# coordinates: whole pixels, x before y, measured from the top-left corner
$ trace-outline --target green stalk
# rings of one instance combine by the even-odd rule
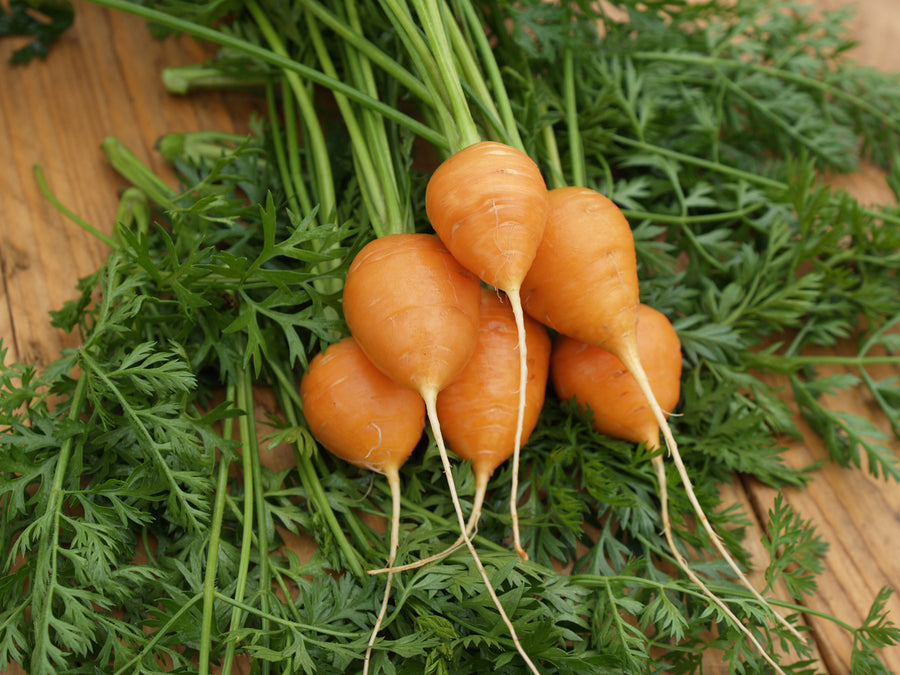
[[[364,36],[356,16],[355,3],[351,0],[346,3],[349,21],[339,17],[315,0],[300,0],[301,4],[325,25],[336,33],[350,48],[381,68],[415,97],[431,108],[440,104],[433,99],[433,92],[425,84]]]
[[[586,187],[587,181],[584,152],[578,120],[578,110],[575,92],[574,57],[571,49],[567,49],[564,55],[564,94],[566,122],[568,136],[572,177],[571,176],[572,185]]]
[[[413,0],[421,23],[437,63],[441,83],[448,93],[450,108],[453,118],[453,129],[455,133],[450,151],[456,151],[480,141],[481,137],[470,112],[462,86],[460,74],[456,67],[453,52],[438,4],[438,0]]]
[[[266,97],[270,120],[270,130],[277,168],[285,191],[289,209],[297,214],[310,213],[312,206],[304,182],[300,180],[295,180],[296,174],[290,170],[288,158],[285,149],[285,142],[290,147],[294,147],[289,137],[288,142],[282,139],[282,125],[277,123],[278,118],[276,97],[274,84],[270,83],[266,89]],[[285,134],[291,137],[295,137],[296,122],[293,116],[293,106],[291,97],[284,97],[283,102],[284,126]]]
[[[255,407],[253,391],[253,382],[250,376],[241,374],[237,386],[238,406],[245,411],[245,415],[241,417],[242,443],[245,452],[249,451],[251,462],[254,503],[256,518],[256,529],[259,575],[259,603],[262,612],[269,612],[269,594],[271,587],[271,573],[269,567],[269,542],[268,511],[262,481],[262,471],[255,415]],[[265,617],[260,626],[262,646],[266,647],[269,643],[269,621]],[[271,662],[263,660],[261,664],[263,674],[270,672]],[[244,478],[246,484],[247,475],[245,471]]]
[[[179,194],[152,171],[129,149],[117,138],[113,136],[107,136],[101,143],[101,147],[108,161],[114,170],[129,182],[138,187],[153,201],[165,210],[172,210],[177,208],[175,201]]]
[[[425,75],[426,79],[425,83],[432,96],[436,96],[435,108],[449,107],[449,99],[440,77],[440,70],[435,56],[428,46],[412,16],[404,0],[380,0],[383,7],[398,29],[398,33],[403,41],[407,46],[407,51],[418,69]]]
[[[314,207],[314,203],[309,191],[302,167],[302,161],[309,151],[301,144],[299,136],[300,123],[297,118],[297,112],[294,98],[288,94],[281,97],[285,148],[284,152],[286,159],[288,181],[284,184],[286,189],[292,189],[302,211],[295,211],[297,215],[310,213]],[[272,120],[272,127],[278,127],[277,114]],[[285,78],[281,77],[280,81],[283,92]]]
[[[496,113],[502,123],[502,129],[506,136],[505,142],[518,149],[525,150],[518,128],[518,124],[512,109],[506,88],[492,48],[485,33],[482,21],[478,17],[473,5],[469,0],[459,0],[458,4],[464,19],[468,25],[469,35],[481,57],[481,62],[489,77],[492,89],[489,91],[486,86],[477,86],[476,82],[483,84],[480,70],[472,59],[473,67],[466,67],[466,73],[469,81]],[[456,41],[458,30],[455,22],[447,21],[455,45],[469,44]],[[469,50],[457,48],[457,53],[470,54]],[[460,57],[465,67],[466,60]]]
[[[256,483],[254,479],[254,463],[250,443],[251,424],[250,420],[254,413],[251,400],[247,401],[247,389],[250,376],[243,371],[239,371],[236,387],[237,401],[238,406],[244,413],[239,420],[239,428],[241,440],[242,467],[244,492],[242,520],[243,525],[238,572],[235,587],[235,599],[238,604],[242,602],[247,584],[253,541],[253,529]],[[222,665],[222,675],[230,675],[236,651],[236,642],[229,639]],[[231,612],[230,627],[232,631],[239,629],[244,621],[244,613],[236,604]]]
[[[353,155],[363,195],[367,205],[373,214],[373,228],[378,236],[383,236],[382,224],[388,222],[388,209],[396,211],[395,205],[388,205],[378,183],[378,177],[370,151],[370,147],[347,97],[335,91],[333,95],[343,119],[353,150]],[[312,15],[308,14],[306,23],[309,35],[323,71],[328,75],[337,78],[337,73],[315,19]]]
[[[385,233],[413,232],[414,228],[412,209],[408,199],[401,198],[400,182],[393,159],[392,146],[386,127],[384,118],[371,110],[363,109],[361,113],[366,136],[371,147],[376,171],[386,195],[387,208]],[[378,98],[378,90],[370,60],[365,54],[354,49],[346,49],[346,57],[355,80],[360,88],[374,98]],[[355,2],[349,0],[345,5],[347,13],[347,21],[355,31],[361,34],[363,30]]]
[[[168,92],[182,95],[201,90],[244,89],[264,86],[269,80],[270,75],[265,72],[254,73],[247,68],[242,69],[239,75],[209,63],[203,63],[166,67],[161,72],[161,81]]]
[[[445,149],[449,147],[448,141],[441,133],[394,108],[368,96],[342,81],[331,78],[316,70],[286,56],[247,41],[235,35],[172,16],[162,11],[135,4],[127,0],[89,0],[95,4],[136,16],[199,39],[234,49],[334,91],[339,91],[354,100],[380,113],[386,118],[396,122],[437,147]]]
[[[554,188],[563,187],[568,184],[565,176],[565,172],[563,168],[558,145],[555,133],[551,124],[546,124],[543,128],[541,134],[545,150],[545,161],[549,168],[548,188]]]
[[[198,667],[199,675],[208,675],[209,671],[212,631],[214,619],[214,604],[216,588],[216,572],[227,491],[229,463],[226,453],[222,453],[219,463],[215,498],[207,554],[207,563],[202,594],[203,600]],[[227,443],[232,437],[233,420],[229,418],[224,421],[223,436]],[[234,385],[229,385],[226,395],[227,400],[235,401]]]
[[[312,156],[313,176],[317,189],[316,197],[320,207],[320,217],[325,220],[333,218],[336,211],[336,196],[329,155],[324,136],[312,96],[297,73],[291,70],[285,71],[284,76],[295,98],[305,125],[306,139]],[[255,0],[248,0],[245,5],[274,53],[285,58],[289,58],[286,48],[266,15]]]
[[[497,131],[505,137],[503,142],[509,142],[509,135],[500,120],[500,114],[495,104],[494,97],[491,93],[483,76],[482,71],[472,51],[472,43],[467,39],[443,0],[441,10],[444,15],[443,22],[447,32],[447,36],[461,72],[464,77],[464,86],[470,90],[477,106],[483,110],[489,118],[493,120]],[[483,36],[483,28],[477,32]]]
[[[115,240],[99,230],[73,212],[60,202],[56,196],[51,192],[44,176],[42,168],[39,164],[35,164],[33,168],[38,185],[45,198],[58,210],[64,215],[84,230],[91,234],[105,243],[113,249],[117,249],[120,245]]]
[[[432,106],[422,111],[425,116],[433,115],[434,119],[429,128],[438,128],[442,131],[443,145],[436,145],[439,149],[450,151],[456,146],[456,130],[450,108],[449,97],[441,78],[434,54],[430,50],[418,26],[413,19],[405,0],[378,0],[393,24],[397,27],[399,37],[406,47],[406,51],[418,71],[425,77],[424,84],[428,91]]]
[[[34,645],[31,657],[31,673],[43,672],[43,664],[49,659],[48,653],[52,647],[49,634],[54,604],[54,590],[57,583],[57,550],[59,546],[60,522],[65,492],[64,482],[75,443],[76,435],[68,435],[60,446],[53,477],[42,518],[49,514],[50,525],[42,528],[39,542],[34,557],[36,561],[32,586],[30,590],[32,619],[34,630]],[[80,417],[87,400],[88,374],[83,372],[79,378],[71,400],[67,419],[74,424]]]

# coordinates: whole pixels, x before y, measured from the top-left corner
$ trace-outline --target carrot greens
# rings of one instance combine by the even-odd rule
[[[155,174],[115,137],[102,145],[110,165],[129,183],[115,226],[74,221],[111,244],[109,256],[50,321],[81,340],[49,364],[8,363],[0,342],[0,667],[21,662],[32,672],[196,672],[359,672],[384,582],[366,571],[384,565],[390,540],[379,524],[392,510],[388,484],[321,451],[306,425],[296,384],[313,356],[348,333],[340,297],[350,261],[367,242],[386,233],[428,231],[424,189],[437,161],[474,138],[500,140],[528,152],[552,186],[578,184],[602,192],[620,206],[632,225],[643,301],[670,317],[683,346],[682,400],[671,423],[703,509],[738,562],[749,565],[744,508],[723,506],[717,486],[739,475],[801,489],[816,469],[791,467],[780,457],[785,435],[798,435],[797,414],[818,433],[831,460],[892,482],[900,479],[897,379],[873,367],[900,364],[900,212],[895,205],[865,206],[820,178],[873,161],[900,197],[900,79],[850,62],[846,13],[814,14],[800,1],[546,3],[455,0],[315,0],[224,2],[94,0],[144,18],[156,34],[186,33],[219,46],[214,61],[167,71],[162,83],[180,96],[208,87],[240,88],[258,99],[261,113],[245,138],[210,130],[165,136],[159,145],[179,183]],[[474,543],[524,649],[542,673],[697,672],[709,649],[719,649],[734,672],[760,672],[767,666],[730,620],[676,568],[677,555],[663,537],[651,451],[594,432],[586,412],[549,394],[525,449],[519,507],[526,561],[507,546],[512,471],[500,465],[491,479]],[[518,673],[523,669],[473,560],[462,549],[428,565],[398,573],[369,666],[372,673]],[[403,468],[398,564],[430,557],[454,541],[457,520],[435,442],[428,434]],[[797,625],[815,591],[827,542],[779,496],[767,518],[765,584],[786,585],[792,599],[771,601]],[[743,588],[689,517],[689,499],[672,472],[667,481],[675,543],[712,590],[750,627],[768,626],[771,613]],[[884,588],[861,627],[824,615],[849,633],[857,672],[887,673],[878,651],[900,641]],[[812,645],[777,624],[757,631],[787,673],[815,673]],[[827,393],[852,387],[867,391],[894,426],[884,429],[824,404]],[[464,509],[470,508],[477,486],[469,463],[456,463],[451,473]],[[817,358],[814,349],[841,344],[848,356]],[[287,449],[289,463],[268,463],[271,450]],[[823,374],[827,364],[847,366],[844,376]]]

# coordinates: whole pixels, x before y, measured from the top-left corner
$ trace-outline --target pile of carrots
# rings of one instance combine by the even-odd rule
[[[419,442],[427,419],[439,451],[460,530],[459,539],[447,552],[464,543],[469,550],[524,662],[533,673],[540,672],[522,647],[471,542],[490,476],[504,461],[513,458],[510,508],[514,546],[523,558],[516,511],[520,451],[536,425],[549,379],[557,395],[591,410],[594,427],[601,432],[657,450],[653,459],[659,483],[662,520],[672,553],[690,579],[741,629],[778,672],[783,672],[751,633],[692,571],[673,540],[667,511],[666,482],[660,432],[703,527],[724,559],[760,601],[767,604],[742,573],[710,525],[697,500],[666,418],[680,400],[681,345],[669,319],[639,302],[636,256],[631,228],[619,208],[601,193],[582,187],[547,188],[538,166],[522,151],[501,143],[483,140],[454,153],[437,168],[426,187],[426,212],[435,234],[394,234],[375,239],[361,250],[348,269],[342,304],[351,335],[313,358],[301,383],[301,397],[309,430],[325,448],[351,464],[386,475],[393,497],[390,551],[384,597],[365,655],[364,672],[368,672],[372,648],[387,608],[393,573],[428,561],[395,568],[400,507],[399,470]],[[461,509],[446,448],[471,463],[477,492],[468,518]]]

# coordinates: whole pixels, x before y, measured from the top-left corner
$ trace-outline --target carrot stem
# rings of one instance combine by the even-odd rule
[[[430,44],[436,63],[441,82],[449,97],[449,103],[456,135],[455,142],[451,144],[451,150],[455,151],[476,143],[482,140],[471,114],[463,89],[460,76],[443,21],[440,8],[435,0],[414,0],[422,27]]]
[[[102,232],[72,211],[62,203],[50,189],[46,181],[41,164],[35,164],[33,168],[35,177],[39,187],[45,198],[59,211],[65,216],[84,230],[105,243],[114,250],[119,248],[119,242]]]
[[[395,208],[389,202],[387,192],[378,183],[379,172],[375,170],[375,165],[371,154],[368,135],[364,132],[348,98],[340,93],[334,91],[333,96],[343,119],[353,150],[353,161],[356,166],[361,188],[366,204],[372,212],[372,225],[377,235],[381,236],[385,233],[382,226],[396,220]],[[337,78],[337,73],[316,20],[312,14],[307,14],[307,30],[323,71],[329,76]]]
[[[236,400],[238,407],[244,411],[238,422],[242,448],[242,469],[244,480],[241,551],[240,559],[235,587],[235,601],[241,604],[246,589],[250,563],[250,555],[253,548],[253,525],[256,483],[253,479],[254,463],[249,449],[250,427],[250,417],[253,413],[252,402],[247,398],[248,388],[241,380],[249,380],[249,375],[242,371],[238,371],[238,381],[236,385]],[[229,675],[233,666],[236,648],[236,642],[228,640],[222,666],[222,675]],[[244,620],[244,613],[236,604],[232,609],[229,625],[232,631],[239,630]]]
[[[482,23],[478,17],[471,2],[464,0],[457,3],[469,30],[470,41],[465,43],[463,49],[458,49],[457,52],[472,58],[468,43],[473,41],[490,80],[491,89],[489,93],[478,69],[469,79],[474,89],[479,92],[479,83],[483,88],[486,101],[499,119],[505,137],[504,142],[523,151],[525,150],[523,142],[519,133],[518,126],[501,73]],[[449,23],[451,31],[455,28],[456,23]],[[462,62],[466,62],[465,57],[461,57]]]
[[[408,89],[410,93],[428,106],[432,106],[436,104],[433,98],[433,92],[418,78],[364,36],[356,23],[352,21],[348,22],[343,17],[339,17],[316,0],[300,0],[301,4],[318,18],[324,24],[340,36],[343,41],[351,48],[381,68],[400,84]],[[345,4],[349,10],[353,3],[349,2]],[[356,12],[348,11],[349,15]]]
[[[214,607],[217,565],[220,553],[219,548],[227,491],[228,472],[230,465],[227,455],[223,453],[219,462],[218,472],[212,520],[210,524],[210,536],[207,546],[207,564],[204,577],[200,643],[199,648],[198,671],[199,675],[207,675],[209,671],[212,626],[214,619]],[[233,418],[224,419],[222,436],[226,441],[231,440],[233,432]],[[229,384],[226,396],[227,400],[235,401],[234,384]]]
[[[320,206],[321,218],[326,219],[333,217],[336,206],[335,189],[328,152],[315,107],[309,92],[296,72],[286,71],[284,76],[295,98],[306,126],[307,135],[306,139],[310,147],[315,167],[314,175],[317,189],[317,199]],[[287,50],[265,13],[261,9],[255,0],[248,0],[246,6],[273,52],[288,59]]]
[[[425,401],[428,418],[438,449],[447,481],[452,503],[456,513],[460,530],[462,537],[485,584],[487,590],[502,619],[508,630],[518,652],[528,666],[531,672],[537,675],[541,675],[522,646],[514,626],[505,611],[467,531],[465,519],[460,505],[449,459],[438,420],[436,406],[437,392],[433,389],[421,392]]]
[[[587,187],[587,181],[583,146],[578,121],[578,113],[575,90],[574,57],[571,49],[567,49],[564,54],[564,94],[566,121],[569,145],[570,160],[572,175],[572,185]]]
[[[282,141],[281,125],[271,124],[271,132],[276,165],[284,187],[289,208],[296,214],[307,213],[311,210],[311,205],[303,182],[296,180],[297,176],[290,168],[291,164],[285,146],[289,149],[293,147],[292,138],[296,140],[294,130],[296,125],[293,113],[293,99],[289,97],[283,97],[282,109],[286,139]],[[270,117],[275,118],[278,113],[275,87],[274,83],[268,82],[266,88],[266,99]]]

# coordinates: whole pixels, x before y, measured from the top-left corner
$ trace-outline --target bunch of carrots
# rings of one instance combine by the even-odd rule
[[[701,524],[734,572],[762,603],[769,604],[750,584],[712,528],[697,499],[666,418],[680,401],[681,345],[671,323],[662,313],[640,303],[635,249],[631,228],[618,206],[596,190],[573,186],[548,189],[537,165],[526,153],[498,141],[477,141],[454,153],[437,168],[426,187],[426,212],[435,233],[387,234],[368,243],[351,262],[343,292],[343,310],[351,335],[314,357],[300,385],[308,428],[324,447],[351,464],[386,475],[393,498],[390,547],[386,571],[384,598],[369,641],[364,673],[387,608],[393,573],[429,562],[438,556],[396,568],[400,511],[400,468],[419,443],[427,418],[441,459],[460,530],[460,537],[444,553],[466,544],[520,655],[532,673],[540,672],[523,648],[471,541],[491,475],[507,459],[514,461],[510,508],[513,545],[524,559],[516,510],[520,450],[536,425],[549,379],[558,396],[590,409],[596,430],[651,448],[659,486],[662,520],[670,547],[684,573],[739,627],[777,672],[783,672],[755,637],[692,570],[674,542],[667,512],[666,481],[661,433]],[[463,514],[452,474],[447,448],[471,464],[477,488],[470,515]],[[772,614],[793,632],[797,630],[777,613]]]

